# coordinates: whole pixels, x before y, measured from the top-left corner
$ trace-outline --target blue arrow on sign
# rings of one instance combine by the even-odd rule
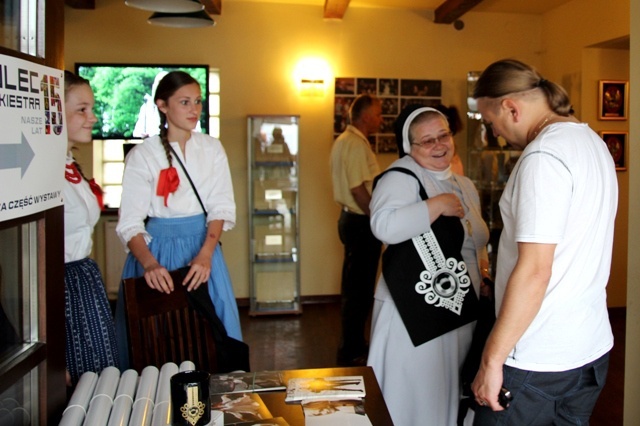
[[[35,155],[24,134],[22,132],[21,137],[21,143],[15,144],[0,144],[0,170],[4,169],[21,168],[21,177],[23,177],[26,171]]]

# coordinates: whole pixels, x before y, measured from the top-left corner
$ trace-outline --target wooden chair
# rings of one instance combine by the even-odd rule
[[[171,271],[175,290],[170,294],[162,293],[150,288],[143,278],[132,278],[123,280],[129,342],[131,367],[140,372],[148,365],[154,365],[159,368],[167,362],[181,363],[187,359],[195,363],[197,369],[216,373],[217,368],[215,339],[209,322],[189,305],[187,290],[180,284],[184,277],[184,270]],[[206,283],[201,286],[206,292]]]

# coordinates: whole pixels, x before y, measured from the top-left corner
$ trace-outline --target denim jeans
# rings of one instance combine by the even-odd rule
[[[477,408],[474,422],[474,426],[498,425],[503,426],[511,425],[516,426],[541,426],[588,425],[590,416],[601,391],[605,383],[609,364],[609,354],[607,353],[598,359],[579,368],[561,372],[535,372],[518,369],[504,365],[503,369],[504,379],[504,386],[511,391],[513,398],[508,409],[498,412],[493,412],[489,407],[481,407]]]

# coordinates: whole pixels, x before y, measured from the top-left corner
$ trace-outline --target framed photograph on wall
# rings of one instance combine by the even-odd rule
[[[628,81],[600,80],[599,85],[598,110],[598,120],[617,120],[622,121],[628,119],[628,97],[629,85]]]
[[[615,163],[616,170],[626,170],[626,149],[628,132],[610,131],[601,131],[599,133],[609,150]]]

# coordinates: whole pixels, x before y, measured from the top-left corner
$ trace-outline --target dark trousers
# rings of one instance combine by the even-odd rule
[[[504,380],[504,386],[511,391],[513,398],[508,409],[500,412],[494,412],[488,407],[477,407],[473,426],[497,425],[532,426],[558,426],[571,425],[575,426],[588,425],[590,417],[596,402],[605,383],[609,364],[609,355],[608,353],[598,359],[579,368],[561,372],[535,372],[522,370],[507,366],[503,366]]]
[[[371,230],[368,216],[351,213],[343,211],[338,222],[338,228],[340,239],[345,248],[341,287],[342,303],[342,336],[338,356],[338,362],[347,362],[366,353],[367,347],[365,336],[365,326],[373,304],[373,297],[378,266],[381,249],[381,242],[374,237]]]

